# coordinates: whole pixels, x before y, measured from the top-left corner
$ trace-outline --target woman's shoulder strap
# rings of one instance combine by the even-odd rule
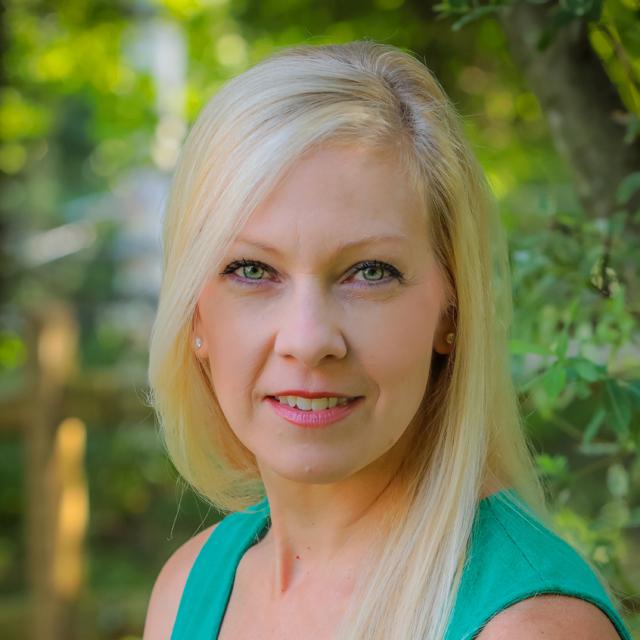
[[[248,548],[257,542],[264,529],[269,513],[268,502],[266,498],[242,511],[231,513],[222,519],[205,542],[196,558],[188,576],[182,596],[170,640],[210,640],[216,637],[232,588],[236,570],[242,556]]]
[[[480,502],[474,523],[468,554],[446,640],[472,640],[489,620],[507,607],[527,598],[543,594],[556,594],[577,597],[592,603],[602,610],[612,622],[623,640],[631,640],[631,636],[606,590],[586,560],[569,544],[541,522],[513,490],[509,489],[492,495]]]

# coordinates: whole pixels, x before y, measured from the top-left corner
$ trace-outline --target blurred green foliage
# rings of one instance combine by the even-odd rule
[[[342,42],[363,37],[391,43],[416,53],[438,77],[462,115],[469,136],[498,199],[510,242],[514,304],[511,355],[528,431],[537,447],[539,472],[545,480],[558,526],[603,572],[636,612],[627,616],[630,626],[638,628],[640,569],[640,458],[638,454],[640,402],[638,226],[640,214],[624,207],[640,186],[640,171],[627,176],[618,189],[618,209],[605,219],[587,218],[577,201],[569,170],[557,157],[538,101],[511,60],[504,36],[493,14],[504,2],[449,1],[434,5],[397,0],[312,3],[308,0],[151,0],[143,1],[69,0],[63,3],[9,0],[2,17],[5,37],[0,94],[0,152],[3,265],[0,287],[6,303],[0,335],[0,392],[5,399],[22,392],[27,354],[24,315],[47,299],[62,297],[74,304],[80,328],[80,380],[98,382],[105,377],[121,380],[118,393],[141,405],[145,383],[146,344],[155,298],[126,287],[131,275],[122,266],[135,258],[140,247],[121,241],[137,205],[126,208],[128,179],[136,185],[143,169],[168,180],[180,140],[202,106],[222,83],[277,48],[296,43]],[[82,610],[87,620],[82,638],[139,638],[151,584],[169,554],[196,531],[220,518],[189,492],[184,492],[160,445],[150,410],[136,422],[106,408],[102,414],[88,417],[87,469],[91,512],[87,546],[89,565]],[[639,135],[640,32],[638,0],[564,0],[558,3],[548,37],[562,37],[562,29],[573,20],[589,20],[591,41],[630,112],[626,143],[633,144]],[[0,448],[0,583],[4,637],[19,637],[25,616],[24,465],[19,425],[6,425]],[[58,254],[44,251],[55,243],[41,233],[67,225],[77,231]],[[163,72],[169,49],[177,62],[184,55],[184,73],[175,92]]]

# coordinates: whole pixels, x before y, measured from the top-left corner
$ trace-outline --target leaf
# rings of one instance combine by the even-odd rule
[[[605,504],[600,510],[598,518],[606,527],[618,529],[626,526],[630,516],[629,508],[625,501],[619,498],[619,497]]]
[[[544,371],[539,373],[524,381],[518,386],[518,393],[523,393],[528,392],[531,388],[536,386],[543,378],[548,372]]]
[[[625,386],[628,390],[631,398],[636,404],[636,405],[640,407],[640,381],[634,381],[632,382],[628,382]]]
[[[636,58],[640,55],[640,32],[638,29],[638,7],[634,5],[635,3],[624,0],[614,0],[607,3],[607,16],[616,26],[610,30],[611,35],[615,37],[616,42],[623,44],[626,51],[631,57]],[[630,119],[637,118],[637,114],[629,114]]]
[[[542,386],[548,398],[553,401],[557,398],[564,387],[566,382],[567,373],[565,367],[555,362],[542,377]]]
[[[568,331],[563,331],[558,338],[554,348],[555,353],[559,359],[563,359],[567,353],[568,345],[569,340]]]
[[[574,15],[565,9],[556,6],[549,13],[542,32],[536,44],[537,50],[541,52],[547,49],[554,39],[559,31],[574,20]]]
[[[616,192],[616,198],[617,204],[625,204],[629,201],[636,191],[640,190],[640,171],[636,171],[624,177],[620,183]]]
[[[610,442],[596,442],[594,443],[589,443],[584,445],[580,444],[578,448],[583,455],[592,456],[612,455],[620,452],[620,448],[619,444]]]
[[[438,12],[444,15],[449,16],[456,14],[466,14],[470,9],[467,0],[446,0],[433,6],[434,11]]]
[[[628,429],[631,417],[631,401],[629,396],[621,386],[614,380],[610,379],[605,381],[605,405],[607,412],[611,419],[612,425],[616,431],[624,435],[628,435]]]
[[[626,525],[626,527],[636,527],[640,526],[640,507],[636,507],[632,509],[631,508],[629,520]]]
[[[582,442],[582,446],[587,446],[597,434],[603,422],[606,415],[606,411],[603,407],[599,407],[587,425],[583,434]]]
[[[514,339],[509,341],[509,352],[515,355],[527,354],[531,353],[545,356],[547,355],[551,355],[551,351],[545,346],[520,340]]]
[[[567,469],[567,459],[565,456],[559,455],[552,456],[548,454],[540,454],[536,456],[536,463],[541,474],[549,476],[561,476]]]
[[[624,496],[628,493],[629,483],[628,473],[626,470],[620,463],[614,463],[607,469],[607,486],[612,495],[619,498]]]
[[[636,114],[632,114],[627,124],[624,140],[624,143],[628,145],[632,144],[637,136],[640,134],[640,119]]]
[[[439,18],[446,17],[451,11],[451,6],[447,3],[440,3],[432,6],[435,13],[442,14],[438,16]]]
[[[585,358],[575,358],[570,361],[571,368],[577,373],[580,378],[589,382],[595,382],[602,379],[605,371],[603,367]]]
[[[452,31],[457,31],[467,24],[484,16],[490,14],[495,13],[501,8],[496,5],[485,5],[487,6],[478,7],[474,9],[455,22],[452,26]]]
[[[593,10],[594,0],[561,0],[560,4],[564,6],[569,11],[573,14],[577,16],[581,17]]]

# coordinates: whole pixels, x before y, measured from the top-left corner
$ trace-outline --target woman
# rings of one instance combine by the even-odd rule
[[[392,46],[358,40],[344,45],[296,47],[281,51],[228,82],[203,109],[184,146],[169,200],[164,235],[164,276],[150,351],[150,388],[168,452],[180,474],[212,505],[231,514],[182,545],[165,564],[152,589],[144,640],[213,638],[362,639],[560,638],[603,639],[629,638],[611,596],[588,563],[553,532],[521,424],[508,369],[506,342],[509,290],[506,253],[490,191],[463,133],[456,112],[426,66]]]

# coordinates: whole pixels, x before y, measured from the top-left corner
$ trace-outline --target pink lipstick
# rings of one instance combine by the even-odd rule
[[[277,414],[286,420],[297,426],[310,428],[321,427],[340,421],[352,413],[361,403],[364,397],[358,397],[350,401],[345,406],[338,406],[321,410],[301,410],[296,407],[292,407],[288,404],[283,404],[273,397],[267,397],[266,399]]]

